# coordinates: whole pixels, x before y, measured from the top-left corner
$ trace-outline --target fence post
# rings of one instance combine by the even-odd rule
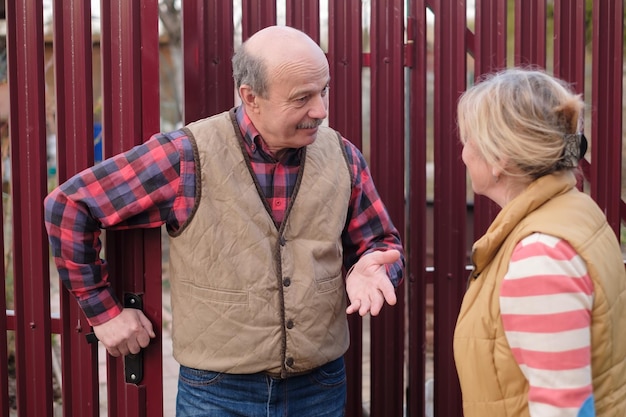
[[[104,156],[108,157],[126,150],[146,140],[160,129],[159,84],[158,0],[125,1],[102,2],[101,18],[102,22],[103,126]],[[160,228],[107,233],[106,250],[111,282],[121,301],[126,293],[137,294],[142,297],[146,316],[151,320],[157,336],[144,351],[144,378],[139,385],[125,383],[123,359],[107,356],[107,373],[109,414],[131,417],[163,415],[162,319],[161,262],[154,262],[155,254],[161,254]]]
[[[370,162],[372,174],[382,199],[387,207],[392,220],[400,232],[404,236],[405,195],[404,182],[405,165],[404,84],[404,0],[380,0],[372,3],[371,46],[371,149]],[[386,306],[378,317],[371,318],[371,380],[372,392],[371,415],[375,417],[392,416],[401,416],[403,412],[404,386],[404,338],[405,330],[404,287],[400,289],[396,306]]]
[[[435,63],[434,72],[435,82],[434,121],[435,179],[434,222],[436,226],[434,236],[434,264],[435,268],[434,285],[434,361],[435,379],[434,383],[435,415],[444,416],[461,416],[461,396],[454,361],[452,342],[455,324],[466,281],[465,263],[467,258],[466,237],[466,217],[465,168],[461,160],[461,146],[456,131],[456,105],[459,94],[465,89],[466,63],[465,33],[466,27],[466,11],[454,0],[439,0],[437,10],[435,32]],[[444,231],[437,231],[439,227],[445,227]]]

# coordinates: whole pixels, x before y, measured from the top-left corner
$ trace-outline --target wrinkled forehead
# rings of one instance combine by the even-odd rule
[[[300,83],[325,84],[329,82],[329,67],[325,57],[318,57],[311,55],[301,54],[301,55],[292,56],[285,59],[268,62],[267,70],[268,72],[268,80],[270,85],[276,82],[280,82],[289,83],[293,81]]]
[[[318,89],[322,88],[329,83],[330,77],[328,63],[324,54],[308,53],[304,50],[299,53],[285,54],[273,54],[265,60],[265,67],[268,85],[269,89],[278,84],[291,85],[310,85],[314,89]]]
[[[254,52],[260,59],[264,61],[268,71],[279,71],[288,68],[292,68],[297,71],[312,68],[323,70],[328,68],[328,63],[325,55],[318,45],[312,43],[295,41],[293,42],[277,43],[273,45],[265,45]]]
[[[278,27],[268,27],[256,33],[246,42],[245,46],[248,52],[265,61],[268,66],[273,66],[288,62],[306,60],[306,59],[326,61],[326,57],[319,45],[312,40],[309,36],[302,32],[292,28],[276,26]]]

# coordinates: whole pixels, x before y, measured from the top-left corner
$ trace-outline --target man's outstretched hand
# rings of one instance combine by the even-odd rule
[[[378,315],[382,308],[385,301],[390,305],[395,305],[397,301],[394,287],[386,271],[385,265],[395,263],[400,257],[400,252],[396,250],[390,250],[386,251],[375,251],[362,256],[352,269],[346,279],[346,289],[349,301],[346,311],[348,315],[357,312],[364,317],[368,312],[373,316]]]

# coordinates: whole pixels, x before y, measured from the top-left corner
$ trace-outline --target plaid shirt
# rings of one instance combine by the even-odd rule
[[[55,189],[45,200],[45,221],[53,256],[62,282],[74,294],[92,326],[101,324],[116,316],[122,308],[108,282],[107,262],[100,258],[101,244],[99,238],[102,228],[112,230],[159,227],[165,224],[169,231],[177,231],[188,218],[195,204],[196,184],[195,161],[191,143],[183,129],[167,133],[156,134],[146,142],[79,173]],[[397,249],[402,253],[401,240],[376,190],[364,157],[352,143],[343,138],[353,179],[348,216],[342,238],[344,250],[344,266],[347,270],[365,253],[378,249]],[[270,151],[241,107],[235,112],[253,168],[277,224],[282,222],[293,191],[301,161],[302,149],[289,149],[278,161]],[[403,277],[404,256],[399,261],[386,267],[393,284],[399,285]]]

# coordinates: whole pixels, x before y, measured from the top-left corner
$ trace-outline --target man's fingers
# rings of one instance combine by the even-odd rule
[[[152,322],[143,314],[139,316],[140,322],[150,339],[156,337],[156,335],[153,329],[153,327]],[[149,338],[147,342],[145,345],[141,344],[142,347],[146,347],[149,342]]]
[[[383,308],[385,301],[390,305],[394,305],[397,300],[395,294],[396,293],[392,290],[390,294],[388,291],[384,292],[382,290],[377,292],[372,301],[370,311],[371,316],[377,316]]]
[[[145,331],[138,335],[137,340],[138,345],[140,348],[144,348],[148,346],[152,337],[154,337],[154,333],[151,334],[147,332],[149,331]],[[138,352],[134,352],[132,353],[136,353]]]
[[[347,314],[351,314],[359,310],[361,304],[360,300],[357,299],[353,301],[352,300],[349,306],[347,307],[346,312]]]
[[[363,317],[364,316],[370,311],[371,307],[371,300],[365,300],[361,302],[361,306],[359,310],[359,314]]]
[[[397,298],[392,286],[391,288],[385,287],[384,289],[377,291],[368,299],[364,300],[356,299],[347,307],[346,312],[348,315],[358,311],[360,316],[365,316],[368,312],[373,316],[378,315],[386,302],[390,305],[395,305],[397,301]]]
[[[140,352],[141,351],[141,347],[137,339],[133,342],[129,341],[128,345],[128,349],[129,353],[134,354],[136,354]]]
[[[147,346],[149,344],[150,338],[146,336],[144,336],[145,341],[140,341],[140,338],[131,338],[126,341],[122,342],[115,346],[106,347],[108,353],[113,357],[126,356],[129,354],[136,354],[140,352],[142,348]]]
[[[378,315],[386,302],[391,305],[395,305],[397,301],[395,290],[385,271],[385,265],[393,263],[399,259],[401,255],[398,250],[389,250],[387,251],[377,251],[371,252],[366,255],[356,264],[356,268],[348,275],[346,283],[349,297],[355,297],[355,300],[350,299],[351,304],[346,309],[347,315],[358,311],[362,317],[369,313],[374,316]]]
[[[346,312],[347,314],[351,314],[357,312],[357,310],[360,316],[364,316],[369,312],[370,308],[370,302],[366,300],[365,302],[359,299],[358,299],[353,302],[347,307]]]
[[[118,357],[122,354],[121,353],[116,347],[112,347],[110,348],[106,348],[107,352],[112,356],[114,357]]]
[[[385,301],[390,305],[395,305],[397,301],[397,298],[395,290],[392,284],[389,281],[389,285],[386,285],[381,289],[381,293]]]

